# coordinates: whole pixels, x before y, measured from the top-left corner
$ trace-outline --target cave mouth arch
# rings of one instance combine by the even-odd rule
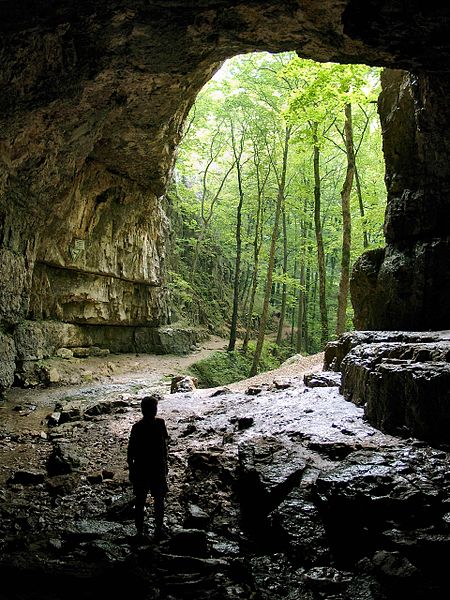
[[[449,91],[450,37],[449,8],[431,3],[426,7],[415,4],[406,10],[402,1],[373,0],[363,16],[355,0],[338,2],[204,1],[195,6],[180,2],[107,1],[97,4],[64,0],[56,7],[46,2],[20,3],[5,0],[1,5],[2,61],[2,176],[0,180],[0,270],[2,274],[0,313],[3,388],[12,383],[17,366],[51,355],[60,347],[103,346],[115,349],[163,349],[165,342],[158,329],[168,318],[164,291],[165,247],[168,223],[161,200],[171,169],[183,121],[197,93],[225,58],[243,52],[262,50],[274,52],[296,49],[299,55],[321,61],[360,62],[404,71],[387,71],[380,105],[387,173],[388,205],[385,228],[387,245],[385,251],[363,257],[355,270],[353,288],[357,327],[375,329],[449,329],[447,306],[450,298],[449,255]]]

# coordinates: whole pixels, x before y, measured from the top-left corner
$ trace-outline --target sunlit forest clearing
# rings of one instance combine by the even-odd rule
[[[174,318],[205,327],[229,339],[228,354],[219,361],[232,361],[241,377],[278,365],[290,355],[321,352],[326,342],[352,327],[352,311],[349,295],[349,281],[352,264],[363,251],[383,245],[383,220],[385,205],[384,163],[381,145],[381,133],[376,104],[379,91],[379,70],[362,65],[321,64],[298,58],[295,53],[241,55],[227,61],[200,93],[186,121],[169,195],[173,232],[170,273]]]

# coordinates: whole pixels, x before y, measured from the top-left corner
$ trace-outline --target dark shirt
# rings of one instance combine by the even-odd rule
[[[134,481],[150,481],[156,478],[166,477],[167,471],[167,444],[168,434],[164,420],[160,418],[143,418],[133,425],[131,430],[128,447],[127,458],[128,463],[132,477]]]

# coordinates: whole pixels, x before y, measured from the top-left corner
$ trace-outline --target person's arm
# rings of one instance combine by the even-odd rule
[[[168,474],[168,442],[169,438],[166,426],[164,420],[162,420],[163,438],[163,448],[165,465],[166,475]]]
[[[135,454],[135,448],[136,438],[135,429],[133,425],[130,435],[127,450],[127,461],[129,472],[129,476],[131,482],[132,479],[132,470],[134,462]]]

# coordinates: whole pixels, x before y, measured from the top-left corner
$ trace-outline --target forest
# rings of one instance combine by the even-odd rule
[[[172,233],[169,282],[174,320],[201,326],[228,339],[228,355],[250,376],[294,354],[308,355],[321,351],[328,341],[353,327],[348,285],[353,262],[365,250],[382,246],[385,203],[384,167],[377,104],[380,70],[362,65],[322,64],[299,58],[295,53],[240,55],[226,61],[197,97],[186,122],[168,197]]]

